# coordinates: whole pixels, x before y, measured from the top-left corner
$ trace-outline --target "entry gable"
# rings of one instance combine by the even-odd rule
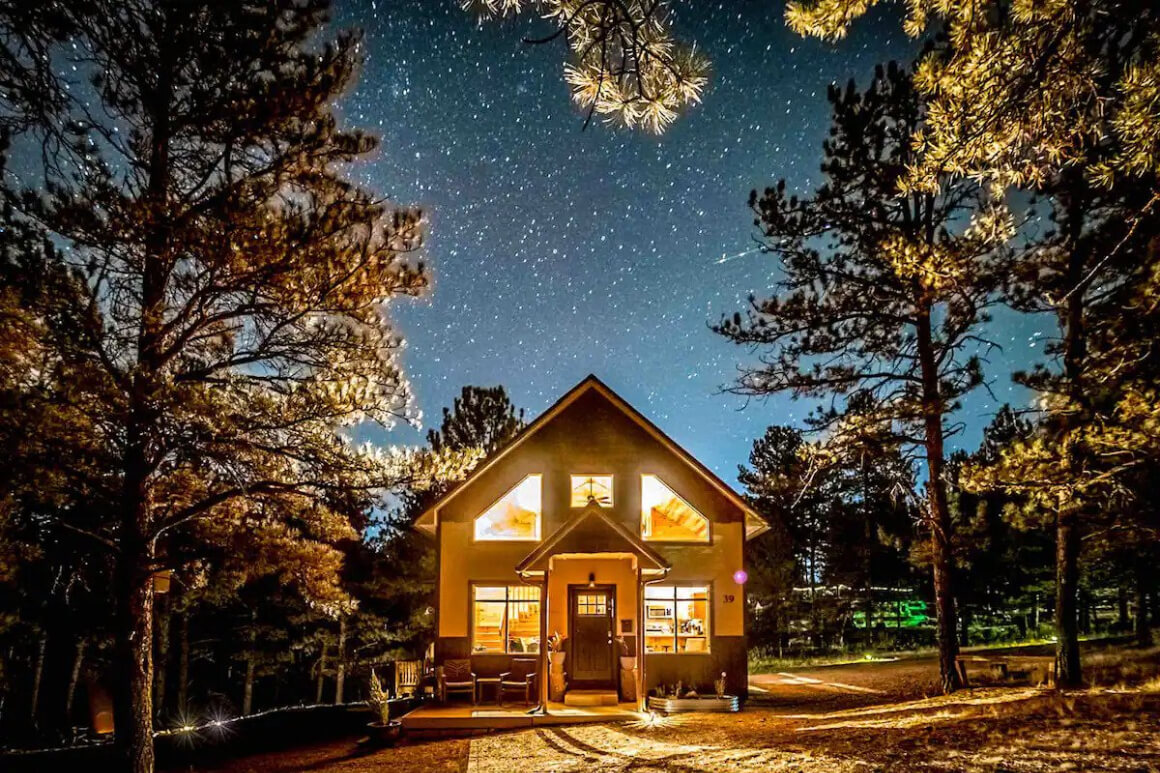
[[[592,504],[560,527],[516,566],[517,573],[541,572],[545,570],[552,556],[563,554],[608,553],[631,553],[638,557],[641,569],[667,571],[672,567],[667,561],[622,525],[608,517],[605,510],[598,505]]]

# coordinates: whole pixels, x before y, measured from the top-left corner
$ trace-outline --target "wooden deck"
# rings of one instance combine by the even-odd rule
[[[635,703],[623,703],[613,706],[575,707],[549,702],[546,713],[535,713],[535,707],[512,704],[502,706],[461,704],[437,705],[422,705],[400,718],[405,730],[452,731],[492,730],[582,723],[639,720],[642,716]]]

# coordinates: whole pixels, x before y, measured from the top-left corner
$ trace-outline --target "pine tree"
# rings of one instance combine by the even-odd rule
[[[925,524],[931,542],[943,688],[950,692],[959,685],[954,661],[957,641],[950,562],[952,538],[946,497],[944,440],[954,427],[947,422],[960,397],[983,382],[978,335],[994,295],[1001,261],[993,244],[1007,237],[1009,217],[973,183],[949,180],[939,192],[903,194],[898,185],[907,168],[919,162],[909,138],[922,127],[926,112],[908,73],[894,65],[879,69],[867,90],[830,88],[834,117],[822,168],[826,180],[811,198],[787,195],[785,181],[750,197],[767,250],[781,257],[777,297],[751,301],[748,314],[725,319],[715,329],[735,343],[764,350],[760,364],[746,369],[733,389],[748,396],[788,392],[800,398],[831,398],[832,405],[815,416],[815,426],[828,428],[836,444],[887,428],[901,445],[922,448],[927,470],[928,503]]]
[[[538,40],[524,40],[530,43],[549,43],[561,37],[566,41],[570,55],[563,76],[570,87],[573,101],[587,112],[585,127],[596,113],[610,122],[659,134],[664,132],[683,110],[699,102],[708,81],[708,60],[693,47],[679,44],[671,33],[670,4],[665,0],[459,0],[462,7],[486,20],[532,11],[556,24],[557,32]]]
[[[90,428],[95,445],[116,451],[115,475],[103,475],[111,519],[86,530],[113,554],[117,639],[116,725],[124,768],[143,772],[153,768],[151,707],[153,574],[165,565],[166,543],[173,535],[206,522],[236,523],[256,511],[295,530],[333,538],[354,533],[347,516],[353,504],[400,479],[392,457],[348,443],[341,429],[364,420],[390,424],[408,414],[410,391],[395,359],[401,343],[384,318],[384,300],[421,291],[424,275],[404,259],[419,241],[419,217],[394,210],[344,178],[344,166],[375,148],[372,137],[340,129],[332,113],[333,100],[350,84],[358,61],[358,36],[318,37],[328,13],[324,0],[234,4],[135,2],[55,5],[73,34],[56,52],[90,80],[87,88],[72,89],[36,128],[50,138],[43,189],[10,198],[64,246],[64,260],[83,277],[84,302],[99,323],[71,342],[98,377],[74,387],[90,402],[85,411],[101,420]]]

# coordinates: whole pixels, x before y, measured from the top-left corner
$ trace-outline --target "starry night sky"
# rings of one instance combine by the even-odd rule
[[[464,384],[503,384],[531,419],[591,371],[730,483],[755,439],[772,423],[797,423],[811,406],[782,397],[751,403],[721,392],[748,353],[710,332],[707,324],[742,307],[749,293],[766,294],[776,276],[775,258],[754,253],[747,194],[782,177],[802,192],[818,182],[821,144],[830,123],[825,91],[830,82],[867,81],[876,63],[912,58],[917,44],[906,39],[891,8],[862,20],[837,46],[799,38],[784,27],[781,0],[677,0],[676,34],[696,41],[713,62],[713,77],[703,103],[659,138],[593,123],[585,132],[562,79],[563,44],[528,46],[520,38],[551,30],[531,15],[480,26],[452,0],[336,0],[336,24],[364,29],[367,62],[357,87],[340,105],[345,122],[379,133],[383,150],[356,171],[362,182],[402,204],[420,205],[430,225],[423,255],[434,276],[433,292],[419,301],[395,303],[392,314],[409,345],[404,361],[424,415],[435,421]],[[1004,400],[1023,404],[1028,396],[1010,384],[1009,372],[1038,354],[1047,320],[999,313],[990,334],[1005,350],[991,356],[992,397],[981,389],[960,411],[966,430],[957,441],[972,450],[991,414]],[[422,435],[404,427],[374,437],[383,443],[420,443]]]

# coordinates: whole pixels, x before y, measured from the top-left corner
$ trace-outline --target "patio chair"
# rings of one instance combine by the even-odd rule
[[[472,670],[472,665],[470,659],[448,659],[438,670],[438,688],[439,698],[442,702],[446,702],[450,693],[466,693],[470,695],[473,705],[476,700],[476,675]]]
[[[423,662],[419,660],[400,660],[395,662],[395,697],[412,696],[418,691],[422,678]]]
[[[500,674],[499,701],[502,705],[504,694],[508,691],[522,691],[524,696],[524,704],[530,703],[535,683],[538,661],[534,659],[522,658],[514,658],[508,671]]]

